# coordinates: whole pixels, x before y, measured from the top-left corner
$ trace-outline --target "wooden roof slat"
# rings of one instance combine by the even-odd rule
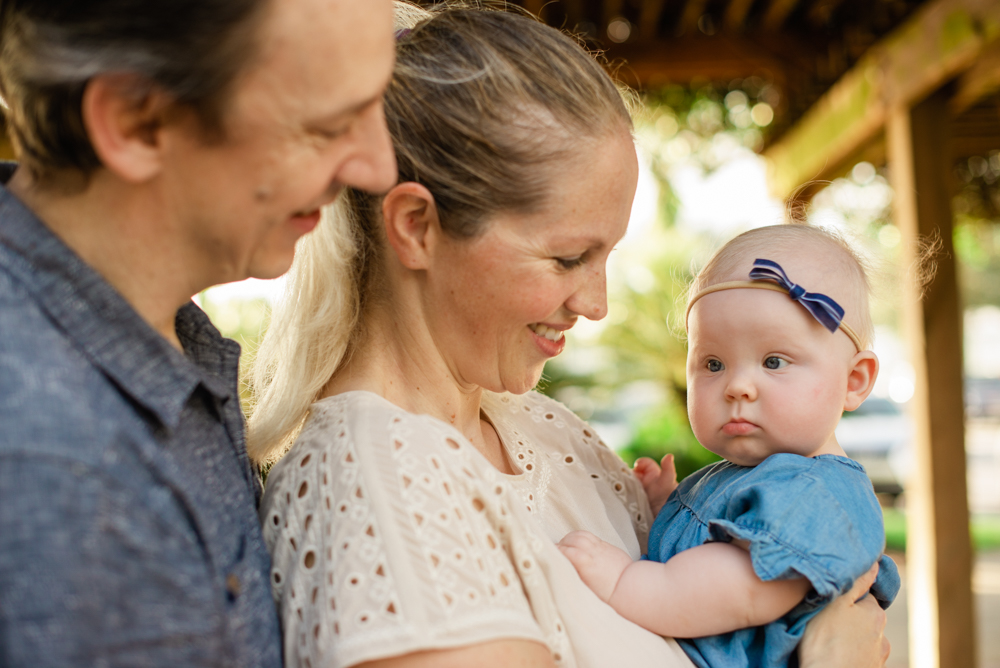
[[[677,25],[676,35],[680,35],[692,33],[696,31],[700,17],[704,14],[707,6],[707,0],[687,0],[682,13],[681,18]]]
[[[640,39],[645,40],[655,39],[657,35],[660,20],[665,4],[665,0],[644,0],[641,8],[639,22],[639,33]]]
[[[623,0],[605,0],[603,4],[603,23],[602,28],[605,30],[611,21],[622,14]]]
[[[541,16],[541,14],[545,4],[545,0],[525,0],[523,5],[527,11],[536,16]]]
[[[780,30],[789,16],[798,4],[798,0],[772,0],[766,11],[762,21],[762,25],[763,29],[770,32],[774,32]]]
[[[699,33],[667,40],[619,45],[614,52],[614,60],[625,60],[625,65],[619,72],[629,84],[642,87],[661,85],[668,82],[681,83],[699,77],[720,81],[744,78],[767,70],[776,84],[782,85],[789,75],[800,76],[801,61],[808,59],[808,53],[797,53],[791,44],[784,44],[785,49],[779,52],[766,51],[753,41],[736,35],[716,35],[710,38]]]
[[[969,108],[982,98],[1000,90],[1000,40],[985,49],[977,58],[972,67],[961,75],[956,83],[956,91],[950,103],[951,112],[958,114]]]
[[[730,32],[742,32],[744,29],[746,18],[753,4],[754,0],[730,0],[729,4],[726,8],[723,19],[723,25],[724,29]]]

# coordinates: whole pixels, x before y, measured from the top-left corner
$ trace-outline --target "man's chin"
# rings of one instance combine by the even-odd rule
[[[294,253],[288,253],[287,256],[268,258],[267,261],[255,261],[249,268],[246,278],[252,278],[262,280],[269,280],[278,278],[285,274],[290,269],[294,257]]]

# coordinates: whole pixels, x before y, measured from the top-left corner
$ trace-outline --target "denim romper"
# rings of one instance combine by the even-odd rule
[[[664,563],[679,552],[710,542],[748,541],[753,570],[764,581],[806,577],[814,589],[790,612],[773,623],[720,635],[678,640],[693,662],[701,668],[759,667],[780,668],[799,666],[796,650],[808,621],[833,599],[849,590],[854,581],[878,561],[880,570],[871,592],[885,609],[898,593],[900,581],[896,565],[882,553],[885,541],[881,510],[862,466],[847,458],[828,454],[809,458],[792,454],[775,454],[753,468],[724,461],[703,468],[682,481],[656,518],[650,534],[647,559]]]

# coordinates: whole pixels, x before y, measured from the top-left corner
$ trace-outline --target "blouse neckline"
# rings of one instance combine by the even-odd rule
[[[499,420],[489,413],[482,401],[480,407],[480,414],[493,426],[501,443],[502,452],[512,467],[520,472],[509,474],[499,470],[471,443],[468,438],[449,423],[429,414],[419,414],[413,413],[395,404],[380,394],[367,390],[347,390],[342,392],[319,399],[314,404],[329,402],[342,398],[346,399],[349,395],[357,394],[374,397],[380,402],[388,405],[395,409],[416,417],[430,419],[446,427],[468,444],[472,451],[498,473],[508,479],[515,480],[522,478],[526,474],[521,466],[517,464],[515,458],[511,455],[508,445],[511,436],[506,433],[506,425],[504,420]]]

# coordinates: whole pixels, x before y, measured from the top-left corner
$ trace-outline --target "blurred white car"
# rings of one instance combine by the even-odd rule
[[[887,399],[870,396],[857,410],[844,414],[836,430],[837,440],[848,456],[864,466],[876,492],[894,497],[902,493],[911,463],[911,446],[912,429],[909,419],[897,404]]]

